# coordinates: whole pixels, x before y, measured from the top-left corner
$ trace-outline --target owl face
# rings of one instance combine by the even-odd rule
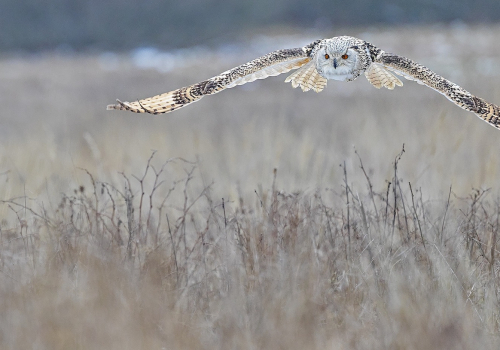
[[[343,81],[351,81],[358,77],[363,70],[363,57],[360,57],[360,51],[362,54],[362,50],[358,44],[357,39],[350,37],[337,37],[329,40],[315,52],[315,56],[316,68],[319,74],[328,79]]]

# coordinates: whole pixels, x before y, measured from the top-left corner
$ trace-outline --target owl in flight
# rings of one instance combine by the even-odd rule
[[[320,93],[327,84],[328,79],[343,81],[353,81],[363,73],[371,84],[377,88],[385,87],[391,90],[404,84],[393,73],[427,86],[442,94],[458,106],[474,113],[482,119],[495,127],[500,129],[500,107],[473,95],[459,86],[435,73],[429,69],[407,58],[386,52],[363,40],[347,36],[342,36],[329,39],[318,40],[301,48],[278,50],[241,65],[202,82],[149,98],[132,102],[123,102],[117,100],[118,104],[106,106],[108,110],[126,110],[138,113],[162,114],[174,111],[201,99],[204,95],[211,95],[235,86],[296,70],[286,78],[285,82],[290,82],[294,88],[299,87],[304,91],[313,90]]]

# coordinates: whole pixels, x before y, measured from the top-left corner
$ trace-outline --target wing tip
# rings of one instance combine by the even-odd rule
[[[118,104],[113,104],[107,105],[106,110],[127,110],[127,102],[123,102],[118,99],[116,100]]]

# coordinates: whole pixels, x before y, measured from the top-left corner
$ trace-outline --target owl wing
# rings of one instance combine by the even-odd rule
[[[326,87],[327,83],[327,79],[321,76],[316,69],[316,64],[312,60],[286,78],[285,82],[290,82],[293,88],[301,87],[302,91],[308,91],[312,89],[316,92],[320,92]]]
[[[375,62],[381,64],[386,68],[401,76],[427,86],[444,95],[451,101],[460,107],[475,114],[482,119],[495,127],[500,129],[500,107],[494,104],[489,103],[482,99],[473,95],[456,84],[446,79],[435,73],[426,67],[415,62],[407,58],[389,53],[382,52],[375,58]]]
[[[226,89],[271,76],[275,76],[301,67],[306,64],[311,60],[310,55],[313,48],[319,41],[319,40],[301,48],[287,49],[275,51],[234,68],[224,72],[210,79],[185,87],[152,97],[132,102],[121,102],[119,99],[117,104],[107,106],[107,110],[126,110],[138,113],[148,113],[155,114],[166,113],[174,111],[199,100],[204,96],[214,94]]]
[[[392,90],[397,86],[403,86],[403,84],[400,79],[399,79],[386,69],[382,64],[376,63],[372,63],[369,67],[364,73],[367,79],[372,85],[378,89],[382,87]]]

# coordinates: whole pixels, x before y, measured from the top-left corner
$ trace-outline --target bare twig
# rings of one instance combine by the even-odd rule
[[[410,238],[410,234],[408,220],[408,214],[407,216],[405,201],[401,187],[401,185],[400,181],[398,181],[398,185],[400,193],[401,203],[402,203],[404,216],[407,234],[407,239],[409,242]]]
[[[411,194],[414,213],[415,216],[417,221],[420,234],[424,248],[424,249],[426,248],[425,244],[425,240],[424,240],[422,231],[419,218],[418,219],[418,214],[415,206],[414,199],[414,195],[412,189],[411,184],[409,181],[409,186]]]
[[[393,194],[394,198],[393,217],[392,224],[391,241],[390,246],[392,251],[392,249],[393,237],[395,228],[395,224],[397,212],[397,191],[399,180],[398,182],[397,169],[398,163],[402,156],[405,151],[404,147],[404,143],[401,152],[395,157],[394,166],[394,179]],[[398,217],[398,226],[400,226],[399,219],[399,214]]]
[[[227,223],[225,207],[225,202],[223,197],[222,199],[222,204],[224,219],[224,224],[225,242],[224,257],[225,261],[224,263],[225,267],[226,281],[226,291],[229,292],[229,284],[228,265],[229,261],[228,260],[229,251],[228,250],[228,244],[227,227]]]
[[[369,194],[375,213],[377,225],[379,222],[379,216],[377,207],[375,203],[373,188],[373,186],[369,177],[365,170],[362,160],[360,156],[357,151],[358,150],[355,150],[355,154],[357,155],[360,162],[360,167],[367,181],[369,189]]]
[[[391,183],[389,180],[388,183],[387,188],[385,201],[386,203],[386,208],[384,218],[384,234],[386,231],[388,214],[389,200],[389,193],[391,185]]]
[[[343,165],[344,171],[344,181],[346,197],[347,217],[347,221],[348,241],[348,248],[347,250],[348,254],[348,258],[350,257],[351,241],[350,219],[350,212],[349,193],[349,189],[347,176],[346,165],[345,160],[344,162],[344,167]]]
[[[135,232],[134,211],[133,202],[134,196],[132,192],[130,181],[127,176],[123,173],[120,174],[124,177],[126,181],[125,188],[124,199],[126,203],[127,219],[128,224],[129,238],[127,246],[127,254],[129,260],[133,257],[133,246],[135,239]]]
[[[443,216],[443,219],[441,227],[440,238],[440,242],[443,243],[443,237],[446,218],[450,203],[450,199],[452,190],[452,186],[450,184],[450,187],[447,202],[445,208],[445,212]]]
[[[499,226],[500,210],[500,204],[498,203],[497,202],[497,207],[496,220],[494,228],[492,230],[491,244],[490,251],[490,260],[489,269],[491,274],[495,273],[494,272],[495,251],[497,239],[498,230]]]
[[[176,249],[176,245],[174,241],[173,237],[169,220],[168,215],[167,213],[166,216],[165,214],[167,220],[168,230],[170,236],[174,258],[175,267],[176,271],[176,282],[177,280],[176,286],[178,289],[179,285],[179,272],[177,256]]]

